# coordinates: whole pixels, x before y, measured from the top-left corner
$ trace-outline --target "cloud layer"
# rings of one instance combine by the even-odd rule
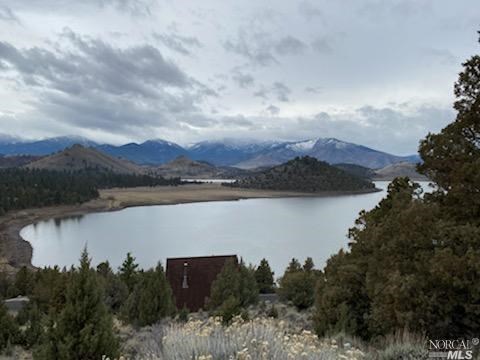
[[[79,134],[103,141],[122,142],[160,137],[183,143],[209,138],[234,137],[293,140],[325,136],[331,136],[401,154],[414,153],[420,139],[430,131],[438,131],[454,118],[451,89],[463,60],[477,51],[476,33],[480,11],[474,0],[463,0],[453,3],[430,0],[358,1],[279,1],[270,7],[251,1],[243,2],[210,0],[180,4],[165,0],[89,0],[81,2],[70,0],[0,1],[0,133],[32,137]]]

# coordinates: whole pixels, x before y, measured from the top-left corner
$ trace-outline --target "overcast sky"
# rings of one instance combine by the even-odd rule
[[[0,133],[31,138],[75,134],[102,142],[121,143],[161,137],[182,144],[206,139],[237,138],[295,140],[319,137],[334,137],[398,154],[414,153],[420,139],[430,131],[436,132],[454,119],[452,89],[463,60],[478,52],[477,32],[480,28],[480,7],[477,0],[377,0],[255,1],[205,0],[199,1],[143,0],[0,0]]]

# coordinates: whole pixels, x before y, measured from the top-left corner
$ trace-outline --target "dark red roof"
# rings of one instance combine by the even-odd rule
[[[210,295],[211,285],[223,268],[227,260],[233,260],[235,264],[239,263],[236,255],[227,255],[223,256],[188,257],[180,258],[167,258],[166,274],[175,298],[177,308],[181,309],[185,306],[191,311],[197,311],[200,309],[205,309],[205,301]]]

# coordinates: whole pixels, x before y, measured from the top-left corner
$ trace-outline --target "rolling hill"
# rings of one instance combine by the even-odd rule
[[[417,181],[428,181],[428,178],[421,174],[416,171],[416,165],[411,163],[403,162],[399,162],[401,163],[392,164],[385,167],[381,169],[375,171],[374,180],[392,180],[396,177],[408,177],[412,180]]]
[[[192,160],[187,157],[182,155],[171,161],[166,164],[164,164],[152,169],[152,171],[158,175],[169,178],[175,177],[179,177],[183,179],[211,179],[220,178],[227,179],[245,176],[251,172],[231,167],[218,167],[203,161],[196,161]]]
[[[255,175],[238,180],[230,185],[235,187],[271,190],[297,191],[306,192],[357,192],[375,191],[375,186],[371,181],[358,177],[326,163],[311,157],[306,156],[293,159],[286,163],[261,172]]]
[[[20,167],[26,165],[30,163],[38,160],[42,157],[38,156],[28,155],[11,155],[3,156],[5,155],[0,155],[0,168],[5,168]]]
[[[141,174],[146,172],[146,169],[140,166],[122,159],[115,158],[92,148],[87,148],[78,144],[76,144],[62,151],[42,158],[27,165],[26,168],[36,169],[40,169],[60,171],[74,171],[88,169],[95,169],[125,174]]]

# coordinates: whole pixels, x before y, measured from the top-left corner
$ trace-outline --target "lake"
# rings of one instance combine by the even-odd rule
[[[25,227],[21,232],[21,236],[33,245],[33,265],[38,266],[54,265],[67,266],[78,263],[81,251],[87,245],[94,266],[107,259],[115,269],[123,262],[127,252],[131,252],[142,267],[147,268],[161,261],[164,265],[167,257],[172,257],[238,254],[248,263],[258,264],[263,257],[267,258],[276,275],[280,277],[292,256],[303,262],[306,257],[312,257],[318,268],[323,268],[327,259],[348,244],[347,233],[362,209],[370,210],[384,197],[388,182],[375,182],[382,192],[358,195],[310,198],[259,199],[153,206],[135,207],[113,212],[88,214],[80,217],[44,221]],[[427,189],[427,183],[422,183],[422,188]]]

